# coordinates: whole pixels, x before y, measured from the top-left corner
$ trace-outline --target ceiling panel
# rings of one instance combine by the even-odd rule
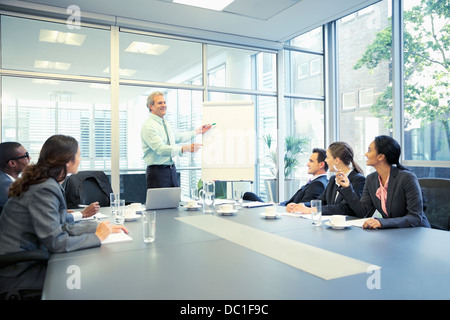
[[[379,1],[379,0],[242,0],[236,0],[221,12],[172,3],[168,0],[40,0],[19,1],[15,0],[0,0],[0,7],[29,12],[35,12],[49,11],[53,13],[66,14],[66,8],[72,5],[78,5],[81,10],[81,20],[89,20],[90,14],[102,15],[106,17],[111,17],[110,21],[120,22],[122,17],[127,19],[127,27],[135,21],[139,28],[152,29],[156,32],[163,32],[173,27],[186,31],[180,35],[192,34],[201,36],[201,32],[209,32],[208,38],[215,37],[219,40],[226,35],[230,35],[276,42],[283,42],[291,38],[321,25]]]

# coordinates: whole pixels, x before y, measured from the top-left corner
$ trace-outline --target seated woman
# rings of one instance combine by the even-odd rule
[[[368,175],[366,184],[360,200],[358,198],[347,178],[343,176],[338,178],[337,181],[342,187],[341,192],[350,205],[353,211],[360,217],[365,217],[373,214],[376,210],[381,214],[382,218],[372,218],[365,222],[363,227],[372,229],[383,228],[406,227],[414,227],[418,226],[431,227],[423,211],[423,202],[421,189],[416,176],[411,172],[399,163],[401,148],[397,141],[389,136],[382,135],[377,137],[370,144],[368,150],[365,155],[367,159],[366,163],[376,169],[376,172]]]
[[[66,219],[67,209],[63,190],[61,184],[68,173],[77,173],[80,160],[80,151],[77,141],[72,137],[60,135],[54,135],[44,143],[37,163],[28,165],[22,173],[22,177],[17,179],[11,186],[9,190],[9,198],[0,217],[0,254],[4,254],[30,250],[44,250],[51,253],[66,252],[93,247],[100,246],[102,241],[112,232],[128,231],[124,226],[111,225],[107,222],[98,223],[91,221],[84,221],[76,223],[68,223]],[[20,263],[0,269],[0,293],[14,288],[42,289],[46,269],[45,265],[33,263]]]
[[[339,174],[346,176],[352,185],[357,195],[361,196],[365,182],[362,169],[357,165],[353,158],[354,153],[351,147],[346,142],[333,142],[326,151],[328,157],[324,160],[327,162],[330,172],[336,172],[336,175]],[[322,200],[322,215],[331,215],[338,214],[355,216],[349,205],[340,193],[342,188],[336,183],[336,176],[332,176],[329,181],[327,186],[323,193],[318,198],[318,200]],[[291,203],[287,205],[286,211],[290,212],[311,213],[311,208],[309,207],[309,203]]]

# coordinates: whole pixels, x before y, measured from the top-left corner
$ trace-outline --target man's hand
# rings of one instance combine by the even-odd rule
[[[98,202],[94,202],[85,208],[85,209],[81,211],[82,215],[83,218],[87,218],[92,216],[99,212],[100,207]]]
[[[196,129],[195,131],[198,136],[198,134],[202,134],[204,133],[210,129],[211,129],[212,125],[208,124],[206,125],[204,125]]]
[[[198,151],[201,148],[202,144],[197,143],[193,143],[189,145],[183,145],[182,148],[182,153],[188,152],[192,152],[194,153]]]

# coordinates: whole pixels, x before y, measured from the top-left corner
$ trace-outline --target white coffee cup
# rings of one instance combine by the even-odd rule
[[[125,209],[124,214],[126,218],[133,217],[135,214],[135,210],[133,208],[129,207],[128,207],[126,208]]]
[[[275,216],[276,214],[276,208],[273,206],[268,206],[270,207],[266,207],[265,210],[265,215],[268,216]]]
[[[233,205],[231,204],[224,204],[220,206],[219,207],[222,212],[229,212],[233,211]]]
[[[188,201],[186,206],[189,208],[195,207],[197,204],[197,202],[195,201],[189,200],[191,201]]]
[[[331,225],[336,226],[341,226],[345,224],[346,222],[346,217],[342,215],[334,215],[330,216],[330,221]]]
[[[135,211],[140,211],[142,207],[142,204],[140,203],[132,203],[128,206],[131,208]]]

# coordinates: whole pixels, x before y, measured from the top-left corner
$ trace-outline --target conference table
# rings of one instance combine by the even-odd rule
[[[173,209],[157,210],[156,225],[156,240],[152,243],[144,243],[141,219],[125,222],[132,240],[122,242],[103,244],[99,247],[67,253],[53,254],[49,260],[42,298],[50,300],[95,299],[214,300],[288,300],[311,299],[354,299],[358,300],[397,299],[450,299],[450,232],[424,228],[413,228],[369,230],[354,226],[334,230],[325,220],[320,226],[313,226],[310,219],[285,214],[285,207],[275,207],[279,214],[276,219],[267,219],[262,215],[267,207],[243,208],[233,215],[205,214],[201,210],[191,211],[181,206]],[[109,208],[101,208],[105,214],[109,214]]]

